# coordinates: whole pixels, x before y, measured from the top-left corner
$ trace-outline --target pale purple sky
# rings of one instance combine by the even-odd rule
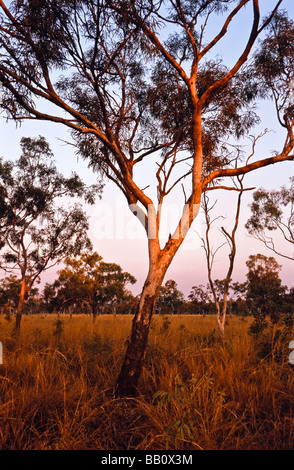
[[[116,262],[137,278],[137,283],[131,290],[136,294],[140,293],[148,268],[147,241],[143,229],[129,210],[120,191],[111,183],[107,183],[105,188],[102,199],[97,201],[96,205],[88,209],[91,219],[91,228],[89,233],[96,251],[108,262]],[[70,140],[66,130],[61,126],[49,123],[24,122],[21,127],[15,128],[14,123],[6,123],[2,117],[0,125],[1,156],[7,159],[15,159],[20,155],[19,142],[22,136],[33,136],[44,135],[54,151],[58,169],[67,175],[73,170],[78,172],[82,178],[90,184],[96,181],[96,176],[87,167],[87,163],[76,159],[73,148],[62,143],[59,139]],[[200,214],[190,231],[188,240],[184,242],[168,271],[166,279],[174,279],[178,284],[179,289],[188,295],[192,286],[199,284],[207,285],[207,273],[204,252],[201,246],[199,234],[203,233],[203,218]],[[238,245],[233,280],[244,281],[247,270],[245,262],[250,254],[264,253],[267,257],[273,255],[263,244],[248,237],[244,227],[249,215],[248,206],[252,199],[252,192],[244,194],[239,230],[237,237]],[[289,183],[289,178],[294,175],[294,162],[287,162],[259,170],[245,177],[245,185],[273,189]],[[244,12],[242,21],[233,23],[229,31],[230,35],[221,43],[217,52],[227,60],[234,62],[237,58],[250,28],[251,7]],[[256,158],[268,157],[273,149],[279,150],[283,137],[278,127],[272,104],[266,103],[261,106],[262,123],[256,133],[267,128],[275,131],[264,138],[257,147]],[[231,216],[234,211],[237,193],[220,191],[217,193],[218,203],[216,210],[224,217],[223,224],[229,228],[233,222]],[[293,270],[294,262],[275,257],[282,266],[281,277],[284,284],[294,286]],[[227,263],[226,248],[219,251],[215,262],[214,277],[221,279],[226,275]],[[143,187],[150,183],[151,174],[150,165],[142,164],[137,173],[138,180]],[[178,209],[178,192],[175,197],[170,199],[170,220]],[[285,0],[283,5],[294,18],[294,9],[293,0]],[[42,281],[52,282],[56,276],[56,269],[47,272]],[[272,0],[265,0],[261,3],[269,8],[276,2]],[[214,236],[214,246],[218,246],[219,238]],[[285,246],[285,250],[291,253],[291,248]],[[103,225],[107,219],[107,225]]]

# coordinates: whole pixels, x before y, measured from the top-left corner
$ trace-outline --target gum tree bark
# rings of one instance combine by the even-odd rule
[[[149,264],[149,271],[142,290],[138,307],[132,323],[131,335],[128,344],[123,364],[116,384],[115,391],[116,397],[133,396],[137,394],[138,383],[142,370],[148,339],[150,325],[155,306],[164,277],[176,253],[180,247],[192,223],[199,211],[200,203],[197,204],[190,201],[184,208],[182,217],[177,228],[172,236],[163,249],[160,248],[158,233],[159,233],[159,219],[155,217],[155,212],[153,208],[149,208],[149,222],[147,227],[146,225],[148,240]],[[201,193],[199,193],[198,201],[200,202]]]
[[[18,303],[16,314],[15,327],[15,333],[19,335],[20,330],[22,314],[25,301],[28,291],[25,279],[23,278],[22,280],[20,293]]]
[[[168,266],[163,264],[160,258],[158,249],[149,247],[153,260],[150,264],[149,272],[145,281],[137,310],[132,323],[132,327],[131,336],[127,348],[123,364],[117,381],[115,393],[119,396],[137,395],[137,388],[143,365],[148,339],[150,324],[154,310],[159,291],[163,281]]]

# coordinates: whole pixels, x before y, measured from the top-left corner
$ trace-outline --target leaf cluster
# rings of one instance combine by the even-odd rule
[[[290,178],[290,187],[284,186],[277,190],[266,190],[263,188],[258,189],[253,195],[253,201],[250,206],[251,211],[251,215],[245,226],[251,236],[261,241],[270,249],[281,256],[289,259],[293,259],[293,255],[288,255],[282,252],[280,248],[275,246],[275,242],[271,234],[276,231],[282,236],[284,240],[292,245],[294,244],[294,177]]]
[[[186,85],[171,65],[161,57],[140,28],[140,21],[159,33],[162,25],[172,21],[176,29],[165,41],[166,50],[182,64],[186,62],[189,68],[195,59],[195,51],[174,1],[168,11],[163,1],[114,2],[86,0],[62,1],[21,0],[12,2],[11,9],[14,21],[2,18],[3,29],[2,34],[3,64],[13,62],[13,67],[23,75],[16,74],[12,84],[19,93],[19,99],[5,87],[4,106],[14,117],[26,114],[25,100],[30,106],[35,91],[67,110],[69,105],[75,112],[75,119],[79,120],[79,127],[73,133],[79,153],[90,161],[97,170],[117,180],[115,160],[111,155],[111,149],[91,132],[81,134],[81,128],[98,128],[115,140],[121,149],[132,158],[144,148],[154,149],[169,142],[176,143],[178,149],[192,150],[191,98]],[[234,77],[230,83],[213,94],[207,102],[203,111],[203,142],[206,171],[229,164],[225,149],[219,145],[232,135],[238,138],[246,133],[259,120],[250,105],[255,95],[245,70]],[[181,9],[191,27],[192,35],[200,48],[199,31],[195,32],[197,21],[204,16],[223,13],[234,2],[230,0],[216,1],[202,1],[191,0],[181,2]],[[210,85],[224,76],[228,71],[220,61],[205,60],[198,66],[197,89],[200,98]],[[51,69],[67,71],[52,84],[50,74]],[[6,65],[2,71],[5,76]]]
[[[250,255],[246,264],[248,268],[247,279],[247,292],[246,297],[253,307],[259,310],[264,314],[273,312],[279,303],[280,298],[285,292],[285,288],[282,284],[279,274],[281,267],[273,257],[267,257],[258,253],[257,255]]]
[[[97,314],[98,310],[108,303],[122,301],[128,294],[126,287],[127,284],[133,284],[137,281],[130,273],[124,272],[118,264],[104,262],[101,256],[96,252],[86,252],[76,259],[70,256],[65,260],[65,267],[59,273],[59,277],[51,286],[47,285],[45,291],[45,297],[56,306],[62,307],[66,305],[76,305],[89,307],[90,313]]]
[[[162,313],[174,313],[184,302],[184,296],[182,292],[178,288],[177,283],[173,280],[167,280],[165,285],[161,287],[157,301],[156,305],[158,310]]]
[[[87,202],[93,202],[100,188],[96,184],[88,188],[77,175],[73,173],[68,179],[59,173],[53,161],[53,155],[49,146],[45,139],[41,136],[37,138],[22,138],[21,143],[22,154],[19,159],[14,162],[0,161],[0,180],[3,198],[0,233],[0,244],[7,249],[1,254],[1,267],[9,272],[20,271],[23,278],[27,276],[31,277],[33,282],[43,270],[48,269],[49,265],[59,262],[66,256],[71,254],[76,255],[86,247],[90,247],[91,243],[87,235],[88,221],[82,209],[81,205],[77,203],[68,209],[59,205],[63,197],[80,198],[84,196]]]
[[[272,231],[277,229],[283,218],[283,209],[289,205],[293,206],[294,202],[294,178],[291,178],[291,184],[288,189],[285,185],[279,190],[271,190],[269,191],[262,188],[253,193],[253,201],[250,207],[252,214],[247,223],[246,227],[251,234],[257,231],[262,231],[265,229]],[[290,216],[289,224],[293,226],[294,222],[293,215],[292,213]]]

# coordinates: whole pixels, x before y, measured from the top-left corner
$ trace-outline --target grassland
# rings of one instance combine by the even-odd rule
[[[4,359],[0,369],[0,449],[16,450],[63,449],[131,450],[136,449],[163,450],[168,449],[187,450],[206,449],[294,449],[294,367],[288,361],[288,339],[282,335],[278,341],[274,330],[257,340],[247,333],[251,318],[229,317],[225,344],[218,340],[215,317],[189,316],[155,317],[152,322],[146,361],[140,384],[140,396],[134,399],[113,399],[113,387],[123,358],[131,324],[131,316],[99,316],[95,323],[87,316],[49,316],[35,315],[23,318],[21,333],[17,340],[12,334],[13,322],[0,318],[0,339],[3,343]]]

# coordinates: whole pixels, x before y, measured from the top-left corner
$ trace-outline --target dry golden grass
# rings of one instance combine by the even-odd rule
[[[3,344],[4,364],[0,366],[0,449],[97,449],[106,450],[147,449],[151,450],[172,449],[294,449],[294,370],[288,361],[288,341],[284,338],[274,344],[269,340],[256,342],[247,334],[250,318],[229,317],[228,322],[226,343],[219,342],[215,317],[183,316],[166,319],[159,317],[153,318],[145,365],[140,384],[141,395],[135,399],[118,400],[113,398],[113,387],[125,352],[125,342],[130,332],[131,316],[99,316],[94,324],[88,316],[61,316],[59,322],[55,315],[23,317],[21,333],[17,341],[12,334],[13,323],[0,317],[0,338]]]

